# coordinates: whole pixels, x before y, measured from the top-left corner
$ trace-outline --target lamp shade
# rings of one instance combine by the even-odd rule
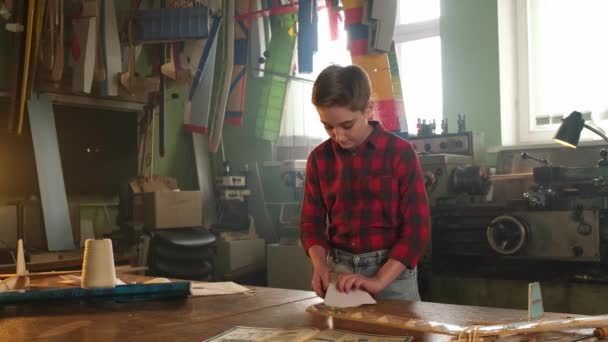
[[[566,146],[574,148],[578,145],[581,133],[585,123],[581,113],[577,111],[573,111],[568,117],[566,117],[563,121],[561,125],[555,135],[553,140]]]

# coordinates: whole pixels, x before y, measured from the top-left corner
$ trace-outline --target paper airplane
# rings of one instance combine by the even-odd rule
[[[366,304],[377,304],[376,300],[367,292],[363,290],[356,289],[351,291],[347,293],[337,291],[336,283],[332,281],[329,286],[326,293],[325,298],[325,303],[326,305],[340,308],[355,307]]]
[[[10,277],[6,279],[0,283],[0,292],[4,292],[11,291],[20,290],[28,288],[30,285],[29,273],[26,268],[25,260],[24,255],[23,242],[21,238],[18,241],[17,255],[16,266],[16,271],[15,275]]]

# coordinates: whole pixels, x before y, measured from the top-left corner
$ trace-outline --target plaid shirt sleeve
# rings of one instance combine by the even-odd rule
[[[327,214],[327,209],[324,203],[320,189],[318,174],[317,161],[313,151],[310,155],[307,162],[304,189],[304,195],[302,207],[300,228],[302,245],[307,253],[309,248],[315,245],[321,245],[327,252],[329,249],[329,238],[327,234],[326,220]]]
[[[399,196],[400,200],[399,207],[403,219],[400,237],[393,246],[390,251],[390,258],[394,259],[401,262],[406,266],[410,268],[414,268],[425,251],[425,247],[430,235],[430,215],[421,166],[415,151],[409,143],[406,150],[402,153],[399,153],[397,171],[399,182]]]

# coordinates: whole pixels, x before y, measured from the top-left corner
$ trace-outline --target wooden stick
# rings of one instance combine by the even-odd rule
[[[29,76],[27,96],[29,97],[33,91],[36,80],[37,73],[38,59],[38,55],[40,51],[42,36],[42,29],[44,25],[44,21],[45,5],[46,0],[37,0],[37,5],[35,19],[34,23],[35,27],[34,32],[34,37],[32,53],[30,61],[31,65],[31,72]]]
[[[34,23],[34,17],[36,5],[36,0],[28,0],[28,11],[26,23],[25,42],[25,48],[23,72],[22,77],[19,111],[18,120],[17,134],[21,136],[25,112],[25,105],[28,95],[27,93],[28,89],[28,78],[31,55]]]
[[[463,326],[448,323],[436,322],[365,310],[364,308],[337,309],[323,304],[309,306],[306,311],[324,316],[367,323],[376,325],[385,326],[420,332],[442,334],[463,337],[475,337],[494,336],[505,337],[520,334],[582,329],[602,327],[608,327],[608,315],[591,316],[561,319],[543,320],[534,322],[524,321],[493,325]]]
[[[79,269],[75,270],[54,271],[40,272],[35,272],[27,274],[31,278],[43,277],[52,276],[56,276],[81,273],[82,271]],[[147,271],[149,268],[146,266],[140,266],[136,267],[128,265],[124,266],[117,266],[115,269],[117,274],[134,273],[143,271]],[[15,273],[8,273],[4,274],[0,274],[0,279],[8,278],[15,276]]]
[[[8,122],[8,132],[13,133],[15,129],[15,123],[19,115],[18,108],[18,103],[20,103],[19,90],[19,83],[22,64],[21,63],[23,51],[23,39],[24,35],[22,31],[17,30],[15,34],[15,64],[12,72],[11,93],[11,98]],[[15,23],[17,26],[26,24],[24,16],[25,6],[25,1],[18,1],[16,10]],[[12,0],[8,2],[12,4]]]

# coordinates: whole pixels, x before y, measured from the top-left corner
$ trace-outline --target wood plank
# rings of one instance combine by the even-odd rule
[[[35,304],[20,305],[18,311],[11,307],[0,307],[0,340],[23,341],[41,340],[50,341],[84,340],[123,341],[199,341],[218,334],[237,325],[283,328],[312,327],[323,329],[332,328],[367,333],[379,333],[391,335],[411,335],[421,341],[448,341],[452,336],[414,332],[399,328],[385,327],[367,323],[328,318],[307,313],[305,308],[323,302],[311,292],[268,288],[254,288],[255,292],[235,295],[190,298],[186,300],[171,300],[122,303],[112,302],[98,302],[93,305],[84,305],[80,302],[61,302],[61,305]],[[526,317],[526,311],[420,302],[390,301],[381,301],[370,310],[383,313],[459,325],[468,325],[475,320],[516,321]],[[544,317],[548,319],[576,317],[572,315],[549,313]]]
[[[96,27],[97,17],[82,17],[84,18],[74,19],[73,21],[80,48],[80,55],[79,59],[75,61],[72,78],[73,83],[72,84],[73,91],[78,93],[83,92],[89,94],[92,88],[95,65],[96,51],[97,46],[96,37]]]
[[[49,96],[33,94],[28,103],[28,109],[39,185],[48,247],[49,251],[70,250],[75,248],[74,244],[62,169],[53,110]]]
[[[167,341],[200,341],[205,334],[205,322],[222,321],[230,317],[245,313],[253,313],[270,308],[272,310],[283,305],[309,299],[315,297],[313,292],[266,288],[255,288],[253,292],[249,293],[223,296],[203,297],[193,297],[186,299],[140,301],[124,303],[105,301],[87,305],[77,301],[63,302],[59,305],[50,305],[45,303],[20,305],[18,311],[8,306],[0,306],[0,340],[21,341],[43,340],[48,341],[80,341],[84,340],[97,341],[162,341],[157,335],[171,336]],[[303,315],[310,316],[301,309]]]
[[[452,336],[422,333],[364,323],[322,317],[309,314],[305,311],[308,306],[323,302],[310,292],[264,288],[256,288],[254,293],[224,296],[190,298],[186,300],[135,302],[126,304],[103,302],[85,306],[75,303],[64,303],[60,306],[40,305],[24,305],[17,311],[0,307],[4,319],[0,323],[0,328],[4,325],[19,333],[20,340],[33,340],[46,338],[50,340],[69,340],[98,339],[103,336],[104,341],[199,341],[216,335],[238,325],[280,328],[314,327],[320,329],[333,328],[368,333],[394,335],[413,335],[417,341],[448,341]],[[502,320],[508,319],[515,320],[525,317],[525,311],[419,302],[381,301],[373,310],[462,325],[467,324],[469,320],[483,318]],[[560,314],[548,314],[551,319],[565,316]],[[0,339],[6,329],[0,329]]]

